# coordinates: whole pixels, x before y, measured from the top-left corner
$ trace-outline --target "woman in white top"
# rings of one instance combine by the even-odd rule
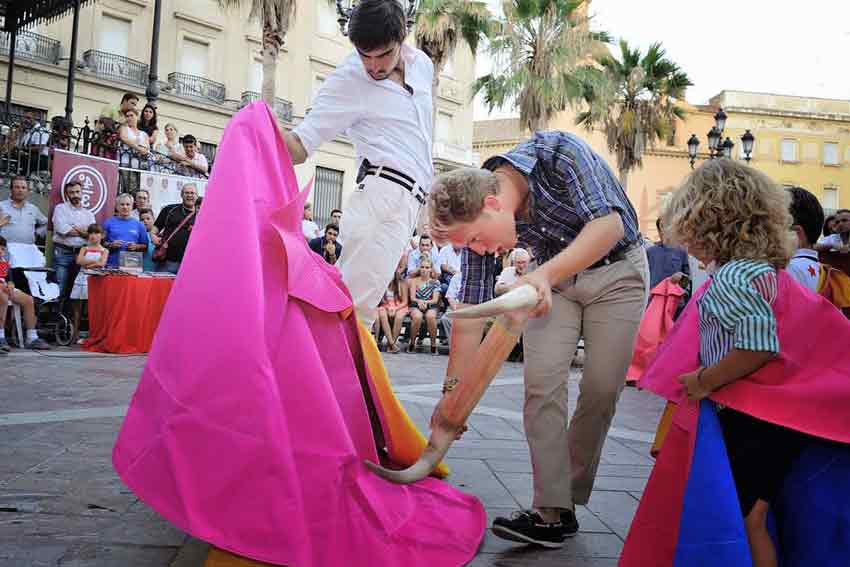
[[[139,115],[137,110],[130,108],[125,113],[126,123],[120,127],[119,133],[121,144],[120,164],[125,167],[129,167],[135,169],[148,169],[149,158],[150,154],[150,147],[148,137],[146,133],[138,128]]]
[[[159,170],[163,172],[174,173],[181,161],[187,159],[183,150],[182,145],[179,141],[179,132],[176,126],[172,123],[167,123],[164,128],[165,134],[165,139],[160,141],[154,145],[154,149],[157,159],[160,164]]]

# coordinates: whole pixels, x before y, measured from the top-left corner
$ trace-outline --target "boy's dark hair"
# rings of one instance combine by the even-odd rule
[[[801,187],[796,186],[788,188],[791,199],[790,210],[793,220],[794,225],[798,225],[802,228],[805,235],[810,244],[816,243],[821,233],[822,228],[824,224],[824,211],[818,199],[810,192]]]
[[[1,236],[0,237],[0,246],[3,247],[7,247],[7,241],[5,237]]]
[[[393,43],[402,43],[407,35],[406,16],[399,0],[361,0],[352,10],[348,26],[349,37],[354,46],[361,52],[366,52],[388,46]]]
[[[835,214],[836,218],[838,214],[850,214],[850,209],[842,208],[843,209],[838,209]]]
[[[196,138],[192,135],[188,134],[183,136],[182,141],[181,143],[185,145],[186,144],[196,144],[197,142]]]
[[[104,230],[103,229],[99,224],[95,223],[91,224],[87,227],[87,234],[104,234]]]
[[[152,210],[148,208],[143,208],[145,209],[139,209],[138,212],[139,217],[140,217],[145,214],[149,214],[152,216],[153,216],[153,212]]]
[[[342,210],[340,209],[333,209],[330,214],[332,217],[335,213],[339,213],[342,214]]]
[[[135,94],[130,92],[126,92],[123,96],[121,100],[121,104],[122,104],[129,100],[134,99],[138,102],[141,98],[139,96]]]
[[[339,226],[333,223],[326,224],[325,231],[326,234],[328,230],[332,230],[337,233],[338,236],[339,232]]]

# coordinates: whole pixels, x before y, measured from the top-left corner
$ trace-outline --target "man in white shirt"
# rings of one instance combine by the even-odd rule
[[[451,244],[449,244],[439,249],[438,260],[435,264],[440,269],[441,293],[445,298],[453,276],[461,272],[461,259],[462,247],[457,247]]]
[[[10,243],[35,244],[36,235],[44,237],[46,233],[47,218],[36,206],[28,202],[30,192],[25,177],[17,176],[12,179],[10,199],[0,202],[0,234]]]
[[[850,253],[850,210],[846,209],[841,209],[836,212],[834,224],[834,233],[819,240],[814,247],[816,251],[837,251],[841,253]]]
[[[817,251],[813,247],[821,231],[824,221],[824,213],[821,205],[814,195],[801,187],[792,187],[788,189],[791,199],[791,203],[789,209],[793,219],[792,229],[797,238],[797,248],[787,267],[787,272],[802,285],[812,291],[817,293],[821,267]]]
[[[61,297],[65,299],[79,270],[76,262],[76,258],[80,248],[86,244],[88,227],[96,222],[94,214],[82,205],[82,187],[78,181],[69,181],[64,187],[63,192],[65,202],[56,205],[53,214],[53,241],[54,249],[53,262],[61,292]]]
[[[313,217],[312,203],[305,203],[302,221],[302,231],[305,238],[308,242],[316,238],[318,238],[322,235],[317,223],[314,222]]]
[[[346,243],[338,266],[351,293],[360,320],[369,328],[374,321],[376,308],[393,276],[397,260],[402,255],[415,226],[419,212],[430,189],[433,172],[432,156],[433,118],[432,88],[434,71],[432,62],[423,52],[404,43],[407,33],[405,13],[397,0],[362,0],[353,8],[349,24],[349,36],[356,50],[325,80],[314,101],[310,112],[292,132],[283,132],[293,163],[301,164],[323,143],[345,133],[355,146],[361,164],[356,189],[346,204],[346,211],[340,227]]]
[[[186,169],[186,175],[193,177],[206,177],[209,171],[208,159],[202,153],[198,151],[196,138],[191,135],[185,135],[182,142],[186,158],[181,163]]]
[[[530,261],[530,255],[528,251],[522,248],[517,248],[512,252],[513,262],[513,266],[508,267],[503,270],[497,279],[494,291],[495,295],[500,295],[506,292],[527,272]]]
[[[23,132],[18,141],[18,145],[24,152],[21,157],[23,158],[22,169],[23,173],[27,174],[38,171],[46,170],[48,166],[50,131],[37,120],[34,117],[33,112],[26,112],[22,122]]]

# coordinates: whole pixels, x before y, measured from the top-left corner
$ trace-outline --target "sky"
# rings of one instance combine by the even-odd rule
[[[593,28],[608,31],[617,42],[621,38],[644,50],[653,42],[661,41],[669,57],[688,73],[694,85],[688,91],[688,103],[703,104],[723,90],[740,90],[812,97],[850,99],[850,71],[846,62],[850,56],[850,4],[841,0],[809,0],[802,2],[767,0],[711,0],[707,2],[691,2],[679,0],[592,0]],[[488,118],[488,111],[479,99],[475,109],[476,120]],[[489,71],[489,61],[485,54],[478,62],[478,75]],[[495,111],[489,118],[511,116],[515,112]],[[498,9],[499,0],[487,0],[493,10]],[[614,53],[620,49],[614,44]]]

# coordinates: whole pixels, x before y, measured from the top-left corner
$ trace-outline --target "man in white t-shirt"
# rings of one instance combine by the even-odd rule
[[[813,247],[813,243],[816,242],[824,223],[824,213],[822,207],[816,197],[808,191],[800,187],[792,187],[788,189],[791,199],[790,212],[793,219],[792,229],[797,237],[798,246],[787,267],[788,273],[804,286],[814,292],[817,291],[820,275],[821,265],[818,257],[818,253]]]
[[[352,10],[348,28],[355,51],[328,76],[314,99],[311,110],[294,130],[283,133],[293,164],[301,164],[324,143],[345,133],[354,145],[360,164],[356,189],[347,202],[340,227],[346,246],[337,265],[350,292],[359,318],[369,328],[374,321],[376,308],[394,274],[397,262],[405,250],[432,182],[433,101],[432,90],[434,71],[432,62],[424,52],[404,43],[407,32],[405,12],[397,0],[361,0]]]
[[[182,140],[184,151],[186,158],[181,163],[185,169],[186,175],[193,177],[206,177],[209,171],[209,166],[208,161],[205,155],[198,151],[197,141],[195,137],[191,135],[185,135]]]
[[[527,273],[530,260],[530,255],[528,251],[522,248],[516,248],[513,252],[513,265],[504,269],[498,277],[495,286],[495,294],[500,295],[508,291],[521,277]]]

